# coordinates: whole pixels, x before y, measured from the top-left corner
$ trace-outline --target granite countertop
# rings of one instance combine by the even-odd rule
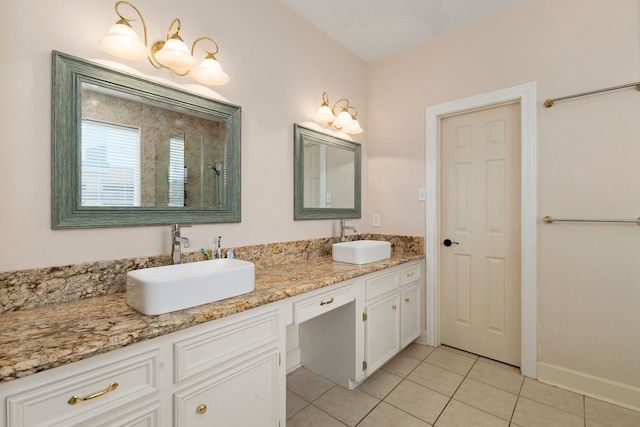
[[[126,305],[126,294],[122,292],[114,294],[1,314],[0,319],[0,382],[5,382],[113,350],[138,342],[187,328],[192,326],[351,279],[360,276],[414,260],[424,258],[422,254],[393,253],[390,259],[374,263],[359,265],[333,262],[330,257],[322,257],[318,259],[267,266],[256,266],[254,292],[188,309],[148,317]]]

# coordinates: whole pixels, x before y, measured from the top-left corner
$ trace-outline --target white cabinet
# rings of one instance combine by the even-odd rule
[[[401,321],[401,348],[404,348],[420,336],[421,327],[420,302],[420,283],[401,290],[400,302],[402,318]]]
[[[400,350],[408,345],[420,335],[420,262],[414,262],[403,267],[393,268],[381,273],[374,273],[365,280],[365,291],[366,299],[363,316],[365,332],[365,347],[363,368],[367,376],[371,374],[397,354]]]
[[[280,356],[278,352],[271,350],[249,359],[243,358],[228,371],[221,371],[174,394],[175,426],[194,427],[217,426],[233,427],[256,426],[277,426],[280,418],[277,391],[282,382],[278,376]]]
[[[366,364],[362,368],[371,374],[400,351],[400,342],[399,338],[400,328],[399,294],[395,292],[389,295],[379,298],[365,307],[365,344],[366,342],[365,353]]]
[[[401,269],[400,287],[401,291],[401,301],[400,301],[402,317],[401,322],[401,348],[404,348],[420,336],[421,326],[421,271],[419,262],[415,262],[406,266]]]
[[[153,426],[158,425],[160,412],[158,374],[160,351],[158,346],[152,344],[139,346],[134,349],[119,350],[30,376],[4,384],[0,388],[0,394],[6,401],[6,422],[8,427],[70,426]]]
[[[173,395],[174,417],[174,427],[222,426],[228,427],[241,426],[271,427],[284,424],[285,416],[284,412],[286,391],[285,365],[282,359],[284,335],[284,317],[282,311],[276,308],[268,310],[251,310],[242,314],[241,319],[230,322],[222,322],[216,328],[190,332],[184,339],[174,340],[175,390]]]
[[[108,427],[235,426],[285,426],[286,372],[282,355],[284,350],[284,311],[281,304],[274,303],[183,330],[9,382],[0,384],[0,401],[7,403],[0,408],[0,427],[68,427],[73,426]]]

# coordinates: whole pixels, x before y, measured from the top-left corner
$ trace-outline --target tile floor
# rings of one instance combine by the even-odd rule
[[[287,427],[331,427],[335,426],[382,427],[422,427],[426,426],[447,427],[482,427],[486,426],[525,427],[533,426],[550,427],[625,427],[640,426],[640,413],[542,383],[522,376],[517,368],[444,346],[435,349],[414,343],[376,372],[355,390],[349,391],[302,367],[287,376]]]

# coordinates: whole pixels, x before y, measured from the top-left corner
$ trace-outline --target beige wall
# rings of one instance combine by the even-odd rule
[[[327,91],[332,101],[345,96],[358,108],[363,128],[367,129],[368,105],[367,64],[288,10],[276,0],[206,1],[133,0],[146,19],[150,40],[163,39],[172,18],[179,17],[182,22],[181,34],[188,44],[200,36],[210,36],[220,44],[219,60],[232,79],[228,85],[204,89],[189,77],[177,77],[167,70],[155,70],[148,62],[123,60],[110,56],[99,48],[99,40],[117,19],[114,9],[115,0],[86,1],[78,0],[28,0],[3,2],[1,8],[6,19],[2,32],[13,36],[2,38],[0,73],[0,91],[3,95],[1,122],[0,163],[0,239],[4,243],[0,252],[0,271],[169,253],[170,226],[84,230],[50,230],[51,51],[55,50],[92,60],[116,61],[148,76],[229,101],[242,107],[242,222],[238,224],[198,225],[184,231],[191,240],[191,251],[212,246],[215,236],[222,235],[224,247],[321,237],[337,234],[337,221],[293,221],[293,123],[308,122],[322,101],[322,92]],[[365,170],[368,132],[353,137],[362,144]]]
[[[425,109],[429,106],[534,81],[541,99],[640,80],[640,14],[638,0],[534,0],[507,12],[369,66],[273,0],[203,2],[156,0],[135,0],[135,4],[144,14],[152,41],[163,37],[172,18],[181,17],[185,41],[211,35],[221,45],[218,57],[232,79],[228,85],[205,92],[242,106],[242,223],[200,226],[185,230],[194,250],[211,245],[215,236],[222,235],[224,247],[337,235],[336,221],[293,221],[293,122],[307,122],[320,103],[323,90],[334,100],[347,96],[358,109],[365,133],[353,138],[363,144],[363,219],[353,222],[359,231],[423,236],[425,229],[425,203],[417,200],[417,188],[425,186]],[[99,37],[116,21],[112,0],[3,1],[4,32],[0,70],[2,140],[0,144],[0,241],[0,271],[169,253],[169,227],[152,227],[53,231],[50,227],[50,137],[51,49],[94,60],[114,60],[98,48]],[[544,371],[567,387],[604,390],[603,396],[630,405],[628,398],[637,398],[640,387],[639,246],[637,229],[629,226],[541,224],[538,230],[538,359]],[[640,213],[640,95],[632,90],[560,103],[550,110],[538,110],[538,216],[637,217]],[[192,80],[154,69],[146,62],[121,61],[139,72],[199,91]],[[370,229],[371,213],[380,213],[382,228]]]
[[[633,89],[557,103],[552,109],[544,109],[541,104],[546,99],[640,80],[640,2],[633,0],[606,2],[599,0],[532,0],[512,10],[375,63],[370,68],[369,211],[381,214],[382,231],[403,234],[423,234],[425,230],[425,203],[417,201],[417,187],[425,187],[425,108],[432,106],[525,83],[538,82],[538,218],[548,215],[569,218],[637,218],[640,214],[640,97]],[[640,313],[640,230],[634,225],[538,224],[538,375],[545,380],[640,408]]]

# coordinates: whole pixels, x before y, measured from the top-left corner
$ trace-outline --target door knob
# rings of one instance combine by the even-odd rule
[[[460,244],[457,242],[452,241],[449,239],[445,239],[443,242],[443,244],[447,247],[451,246],[453,244]]]

